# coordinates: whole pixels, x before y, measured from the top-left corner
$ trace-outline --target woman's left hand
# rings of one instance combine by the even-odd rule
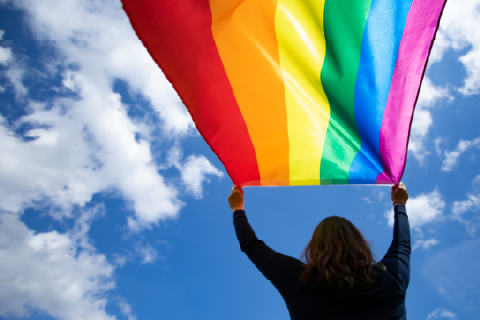
[[[242,189],[239,189],[234,185],[231,192],[230,196],[228,198],[229,205],[233,212],[237,211],[238,210],[244,210],[244,201],[243,194],[244,194]]]

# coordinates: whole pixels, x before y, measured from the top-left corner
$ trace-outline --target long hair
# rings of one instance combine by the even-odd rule
[[[344,218],[336,216],[330,216],[319,223],[314,232],[311,240],[302,253],[301,258],[304,261],[305,269],[299,280],[304,283],[313,282],[315,286],[322,285],[326,285],[348,291],[364,291],[370,289],[375,284],[375,274],[372,268],[377,267],[382,270],[386,270],[384,266],[375,262],[369,245],[359,230],[348,220]]]

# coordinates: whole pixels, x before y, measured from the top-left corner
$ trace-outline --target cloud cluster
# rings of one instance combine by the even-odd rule
[[[209,182],[208,175],[212,175],[222,179],[225,174],[216,168],[203,156],[191,155],[182,161],[183,154],[181,149],[177,146],[174,146],[169,152],[168,161],[168,165],[177,168],[181,174],[181,182],[185,187],[187,192],[191,193],[196,199],[201,199],[203,192],[203,181]]]
[[[467,72],[467,77],[463,85],[458,91],[465,95],[480,94],[480,39],[476,31],[480,29],[480,6],[477,0],[449,0],[446,5],[437,37],[438,41],[438,45],[434,57],[435,61],[440,61],[443,55],[449,49],[458,50],[470,47],[469,51],[458,60],[464,65]]]
[[[187,191],[191,192],[194,196],[198,199],[202,198],[203,191],[202,184],[207,178],[207,175],[213,175],[221,178],[224,174],[216,168],[203,156],[196,156],[192,155],[187,158],[184,164],[180,167],[182,181],[186,187]]]
[[[446,5],[436,37],[436,39],[429,60],[429,67],[442,61],[444,54],[450,50],[456,50],[469,49],[467,53],[458,59],[464,65],[467,75],[462,87],[454,89],[464,95],[471,95],[480,93],[480,39],[477,35],[477,31],[480,27],[480,6],[477,0],[449,0]],[[412,125],[411,138],[410,137],[409,149],[417,160],[422,163],[425,157],[428,153],[425,146],[427,139],[429,130],[433,124],[433,119],[431,113],[437,102],[444,98],[451,100],[454,99],[447,88],[435,87],[429,78],[425,77],[422,86]]]
[[[7,65],[10,61],[12,57],[12,53],[10,48],[0,47],[0,65]],[[0,39],[1,41],[1,36]]]
[[[455,201],[452,207],[452,219],[458,221],[466,225],[468,235],[474,236],[476,229],[478,226],[478,217],[475,219],[469,219],[465,217],[465,214],[470,211],[478,211],[480,208],[480,175],[477,175],[475,179],[472,182],[474,193],[467,193],[466,200]]]
[[[64,214],[68,214],[68,208],[73,205],[83,205],[89,201],[94,193],[116,189],[127,199],[132,200],[135,216],[129,217],[128,224],[132,229],[138,230],[148,227],[162,219],[176,216],[183,204],[179,199],[179,187],[169,183],[160,175],[150,148],[153,130],[160,128],[164,139],[177,139],[193,131],[193,124],[189,115],[171,86],[134,33],[119,1],[66,1],[50,0],[44,1],[20,0],[7,3],[26,12],[31,30],[36,39],[48,41],[56,55],[55,59],[43,59],[45,70],[50,70],[52,78],[59,72],[63,75],[62,88],[56,89],[60,94],[51,101],[31,101],[22,81],[28,67],[14,61],[10,48],[4,48],[6,58],[2,60],[10,65],[6,73],[17,96],[27,103],[29,114],[17,120],[12,127],[8,127],[5,119],[0,118],[0,139],[4,151],[0,156],[5,165],[0,168],[0,197],[7,200],[0,205],[3,210],[16,212],[40,202],[59,207]],[[223,176],[204,156],[191,156],[181,167],[183,187],[197,198],[201,197],[203,181],[210,175]],[[112,90],[115,79],[126,81],[131,96],[141,95],[161,121],[154,122],[148,115],[142,119],[129,118],[127,107],[121,103],[121,97]],[[23,126],[33,127],[20,137],[14,131]],[[69,98],[64,94],[69,91],[74,92],[76,96]],[[30,137],[34,141],[26,141],[24,137]]]
[[[180,182],[169,181],[162,175],[151,146],[166,141],[178,141],[195,132],[192,120],[171,86],[134,33],[119,1],[0,0],[0,4],[23,11],[30,31],[39,46],[48,49],[48,53],[33,57],[16,42],[0,43],[0,62],[3,78],[8,80],[0,90],[11,90],[15,97],[18,109],[25,106],[25,114],[18,118],[0,115],[0,275],[0,317],[23,317],[38,309],[58,319],[115,319],[104,310],[107,302],[117,299],[121,311],[131,320],[136,319],[131,306],[121,298],[112,299],[109,294],[115,285],[113,274],[115,266],[120,266],[128,260],[117,254],[114,265],[94,249],[87,236],[89,222],[96,216],[86,208],[94,194],[114,191],[129,202],[134,214],[127,219],[130,230],[138,232],[157,224],[160,220],[177,216],[184,203],[180,199],[183,190],[199,199],[202,195],[202,185],[211,175],[220,177],[224,174],[201,155],[191,155],[184,161],[180,158],[177,167],[181,176]],[[76,226],[63,234],[56,231],[37,233],[29,229],[19,218],[25,208],[43,209],[57,219],[76,219]],[[147,111],[144,116],[132,116],[113,86],[119,79],[125,83],[130,97],[139,97]],[[145,264],[158,260],[157,250],[146,242],[133,248]],[[48,97],[43,100],[34,95],[37,84],[50,84]],[[41,65],[40,70],[28,61]]]
[[[460,140],[455,150],[453,151],[444,151],[444,158],[441,170],[446,172],[451,171],[456,167],[460,155],[464,153],[474,147],[480,147],[480,137],[473,140]]]
[[[86,236],[90,222],[101,208],[84,211],[83,218],[78,220],[75,228],[68,233],[59,233],[55,231],[40,233],[35,233],[27,228],[19,219],[18,215],[5,213],[0,215],[0,317],[11,318],[28,316],[32,310],[39,309],[56,318],[71,320],[89,319],[106,320],[112,320],[116,318],[105,313],[107,291],[114,287],[114,282],[112,278],[114,267],[107,261],[105,256],[96,252],[89,242]]]
[[[56,47],[59,51],[64,64],[74,64],[79,66],[81,74],[91,82],[96,84],[103,82],[109,84],[115,79],[121,79],[127,81],[132,93],[139,94],[148,99],[152,107],[164,121],[163,128],[166,132],[177,134],[185,134],[193,125],[191,118],[175,92],[132,29],[127,17],[121,7],[120,1],[113,0],[97,1],[82,1],[78,0],[70,1],[48,0],[43,1],[27,0],[15,0],[10,3],[28,14],[28,22],[36,40],[54,40]]]
[[[112,188],[118,188],[126,198],[135,201],[134,207],[137,219],[148,224],[169,216],[175,216],[182,204],[176,199],[177,191],[171,187],[167,186],[164,180],[158,173],[153,161],[149,143],[145,141],[136,142],[135,135],[140,129],[128,117],[125,107],[121,104],[119,95],[111,92],[107,95],[99,86],[94,86],[78,74],[73,82],[79,90],[80,99],[60,99],[54,102],[53,106],[37,103],[30,104],[32,112],[17,121],[17,126],[27,123],[34,127],[23,135],[34,139],[26,141],[9,130],[4,121],[0,127],[0,141],[2,148],[0,174],[0,196],[3,200],[0,206],[4,210],[16,212],[26,207],[34,206],[36,201],[46,200],[68,215],[70,205],[78,205],[82,206],[90,200],[93,194]]]
[[[416,107],[412,124],[409,144],[408,149],[417,160],[422,164],[425,157],[429,153],[426,148],[425,144],[427,140],[429,130],[433,124],[433,119],[431,113],[437,102],[445,98],[451,100],[452,98],[450,95],[448,90],[444,88],[436,87],[428,77],[425,77],[423,81],[418,101]]]
[[[441,241],[439,240],[417,240],[412,248],[412,250],[420,249],[427,250],[427,249],[436,245]]]
[[[429,193],[423,193],[416,197],[413,197],[408,200],[408,215],[411,228],[419,228],[425,224],[442,219],[443,217],[442,213],[445,206],[445,202],[439,191],[436,189]],[[393,209],[392,210],[386,211],[384,215],[387,219],[390,226],[393,226],[394,222],[394,218]]]
[[[157,253],[156,249],[149,244],[148,243],[144,244],[138,243],[136,244],[135,249],[136,253],[140,256],[141,260],[141,264],[144,264],[151,263],[155,262],[158,257],[158,253]]]

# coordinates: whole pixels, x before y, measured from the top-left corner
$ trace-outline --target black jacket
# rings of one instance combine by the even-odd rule
[[[348,292],[329,287],[321,288],[321,286],[316,287],[310,284],[302,285],[299,280],[304,268],[298,259],[275,252],[262,241],[257,239],[255,233],[251,227],[243,210],[234,211],[234,224],[236,233],[241,249],[263,274],[277,289],[284,299],[292,320],[328,319],[371,320],[389,320],[406,319],[405,298],[410,276],[410,255],[411,251],[410,238],[410,229],[405,207],[398,204],[395,208],[395,220],[392,244],[387,253],[381,261],[386,267],[388,271],[374,270],[376,274],[376,280],[374,288],[361,292]]]

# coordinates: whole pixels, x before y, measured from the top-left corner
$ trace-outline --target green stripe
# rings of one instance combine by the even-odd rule
[[[360,149],[360,136],[356,125],[354,111],[354,102],[355,82],[360,61],[362,38],[372,0],[326,0],[324,14],[324,28],[326,44],[326,55],[323,68],[320,77],[331,108],[330,122],[326,135],[320,171],[321,184],[341,184],[348,183],[350,167],[355,156]]]

